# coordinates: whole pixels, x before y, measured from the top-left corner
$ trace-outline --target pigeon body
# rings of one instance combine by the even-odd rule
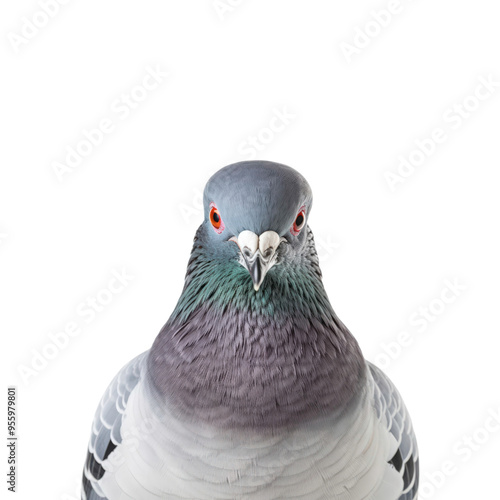
[[[388,378],[364,359],[356,340],[335,314],[323,286],[313,236],[307,222],[312,204],[311,190],[303,177],[291,168],[271,162],[241,162],[221,169],[209,180],[204,193],[205,220],[197,232],[187,270],[184,288],[175,310],[149,350],[137,357],[121,370],[104,395],[95,416],[83,477],[82,500],[236,499],[416,500],[418,487],[418,451],[409,416],[400,396]]]

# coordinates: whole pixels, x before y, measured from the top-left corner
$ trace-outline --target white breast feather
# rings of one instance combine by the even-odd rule
[[[269,437],[251,436],[188,423],[163,412],[156,416],[149,393],[141,381],[130,396],[123,421],[122,432],[123,442],[114,450],[105,466],[106,472],[99,484],[107,497],[127,500],[192,499],[228,499],[269,500],[276,499],[397,500],[403,489],[402,479],[388,463],[397,449],[397,442],[387,430],[386,424],[378,419],[372,405],[373,381],[369,376],[369,383],[359,410],[355,415],[319,421],[288,434]]]

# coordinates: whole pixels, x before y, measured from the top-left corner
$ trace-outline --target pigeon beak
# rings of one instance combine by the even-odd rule
[[[267,231],[261,234],[260,236],[248,230],[244,230],[236,237],[229,238],[238,244],[241,253],[240,262],[249,272],[253,282],[255,291],[258,291],[267,273],[272,266],[276,264],[277,258],[276,251],[281,242],[286,240],[273,231]]]

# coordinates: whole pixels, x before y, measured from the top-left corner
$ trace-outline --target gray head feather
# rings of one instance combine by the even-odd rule
[[[310,187],[304,177],[290,167],[280,164],[267,161],[244,161],[222,168],[209,179],[204,192],[204,199],[205,219],[208,219],[210,202],[214,202],[217,206],[228,230],[234,236],[245,230],[250,230],[257,234],[272,230],[283,236],[287,234],[300,208],[304,205],[309,215],[312,205],[312,195]]]

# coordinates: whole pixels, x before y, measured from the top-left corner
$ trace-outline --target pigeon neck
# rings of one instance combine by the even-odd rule
[[[230,427],[280,427],[342,408],[350,402],[365,378],[365,363],[356,341],[334,313],[324,290],[311,234],[310,241],[312,248],[301,261],[292,264],[282,263],[271,270],[259,291],[255,292],[245,269],[207,258],[203,251],[203,242],[196,241],[188,268],[185,287],[175,311],[156,339],[148,357],[150,379],[159,396],[187,416]]]

